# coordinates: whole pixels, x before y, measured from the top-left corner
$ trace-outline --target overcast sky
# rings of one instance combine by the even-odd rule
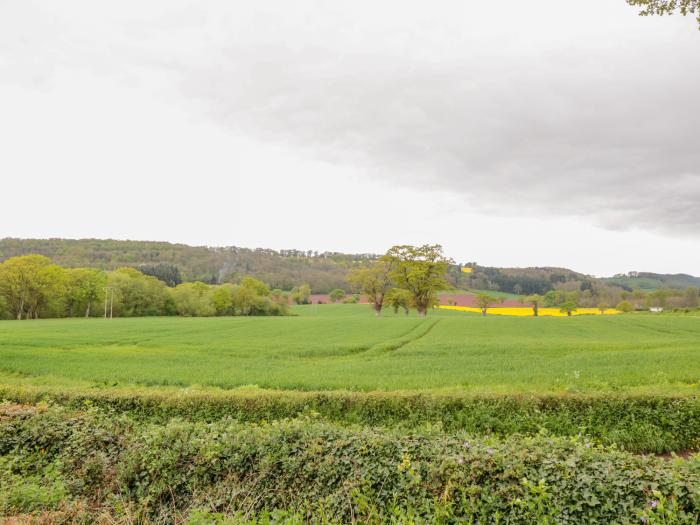
[[[643,18],[622,0],[454,1],[274,1],[264,2],[155,0],[143,1],[0,0],[0,237],[86,237],[174,241],[195,244],[379,253],[395,243],[441,243],[453,259],[497,266],[563,266],[598,276],[635,270],[700,274],[700,36],[694,17]]]

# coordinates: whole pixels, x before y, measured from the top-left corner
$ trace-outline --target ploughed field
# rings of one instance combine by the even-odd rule
[[[485,392],[584,392],[627,391],[700,392],[700,319],[680,317],[622,316],[551,319],[487,317],[435,310],[425,318],[387,313],[377,320],[365,305],[320,305],[295,308],[298,317],[216,318],[154,318],[66,320],[48,320],[0,323],[0,369],[5,372],[46,378],[55,383],[77,381],[116,384],[211,386],[230,389],[250,385],[271,389],[300,390],[393,390],[456,389]]]
[[[78,522],[227,524],[316,523],[698,523],[700,508],[700,404],[700,319],[688,316],[617,315],[562,318],[519,318],[434,310],[425,318],[388,311],[378,320],[367,305],[312,305],[292,308],[296,317],[222,318],[159,318],[15,321],[0,322],[0,516],[13,522],[72,523]]]

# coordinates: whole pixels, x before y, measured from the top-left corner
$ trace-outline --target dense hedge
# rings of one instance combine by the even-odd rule
[[[700,460],[670,460],[640,456],[570,438],[557,438],[544,435],[504,439],[478,438],[459,432],[382,430],[317,422],[305,418],[261,424],[237,422],[227,419],[211,423],[177,420],[162,424],[141,422],[93,408],[81,411],[57,407],[39,409],[0,404],[0,516],[53,511],[53,521],[110,519],[126,523],[177,522],[210,523],[217,520],[270,522],[365,523],[639,523],[642,518],[651,523],[696,523],[700,510]]]
[[[249,390],[203,390],[111,387],[73,389],[0,385],[0,398],[31,403],[46,399],[71,407],[81,407],[86,403],[128,414],[137,419],[164,423],[174,416],[195,421],[214,421],[226,417],[247,422],[269,421],[309,414],[337,423],[411,428],[432,424],[449,431],[467,431],[472,433],[505,436],[515,434],[536,434],[543,429],[558,436],[587,435],[604,444],[615,444],[629,451],[655,453],[700,450],[700,397],[667,397],[655,395],[486,395],[415,393],[312,392]]]

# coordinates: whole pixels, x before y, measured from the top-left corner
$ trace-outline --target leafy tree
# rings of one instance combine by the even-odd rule
[[[165,284],[154,277],[145,275],[134,268],[121,268],[108,274],[107,288],[114,293],[114,309],[116,315],[129,316],[169,315],[174,309],[173,300]]]
[[[92,306],[104,298],[105,290],[107,283],[107,274],[101,270],[92,268],[77,268],[67,270],[66,280],[65,295],[64,295],[69,315],[73,315],[73,310],[76,308],[84,309],[86,319],[90,315]]]
[[[376,317],[380,315],[382,310],[386,295],[392,284],[392,280],[391,275],[396,263],[394,260],[384,257],[372,263],[370,267],[354,269],[348,274],[348,281],[354,289],[364,293],[374,309]]]
[[[229,283],[227,283],[217,286],[215,286],[211,296],[212,303],[217,316],[231,315],[235,315],[234,306],[234,299],[238,287]]]
[[[529,296],[525,298],[525,302],[532,303],[533,313],[535,317],[539,316],[539,304],[543,301],[543,297],[537,294]]]
[[[546,307],[554,307],[558,306],[563,303],[565,299],[563,293],[557,290],[550,290],[545,294],[543,298],[543,302]]]
[[[445,277],[448,266],[452,261],[444,256],[440,245],[425,245],[417,247],[407,245],[393,246],[383,258],[393,266],[390,275],[393,281],[401,288],[408,290],[411,294],[411,301],[420,316],[425,316],[429,307],[437,304],[437,291],[449,287]]]
[[[345,292],[343,289],[337,288],[330,292],[329,296],[332,302],[336,302],[339,300],[343,299],[345,296]]]
[[[171,291],[172,295],[178,315],[194,317],[201,316],[213,316],[216,312],[216,308],[212,297],[213,291],[211,286],[202,282],[194,282],[192,283],[184,283],[177,286]]]
[[[393,288],[386,294],[386,301],[393,310],[395,314],[398,313],[399,308],[403,309],[406,315],[408,315],[411,302],[411,295],[409,291],[398,288]]]
[[[627,0],[628,5],[639,6],[642,8],[639,13],[642,16],[658,15],[662,16],[667,15],[671,15],[677,12],[684,16],[689,15],[697,14],[696,19],[700,27],[700,0]]]
[[[155,264],[143,264],[138,266],[138,270],[142,272],[143,274],[152,276],[162,281],[170,287],[174,287],[183,282],[179,268],[173,264],[161,263]]]
[[[3,319],[7,319],[11,317],[10,309],[9,308],[7,304],[7,302],[4,296],[0,295],[0,320]]]
[[[302,285],[294,287],[291,292],[291,297],[293,301],[297,304],[309,304],[309,298],[311,294],[311,287],[307,284],[302,284]]]
[[[275,302],[282,302],[287,303],[287,298],[288,294],[282,290],[278,288],[271,290],[270,295]]]
[[[609,308],[608,304],[604,302],[600,302],[602,303],[599,303],[598,308],[601,314],[604,314]]]
[[[243,288],[248,288],[254,291],[257,295],[266,297],[270,295],[270,290],[267,284],[259,280],[252,277],[246,277],[241,280],[240,285]]]
[[[483,316],[487,316],[487,311],[490,306],[495,303],[501,303],[504,299],[485,294],[478,294],[476,297],[477,306],[480,308]]]
[[[692,287],[688,287],[684,293],[684,306],[691,308],[697,308],[699,301],[699,292],[698,288]]]
[[[52,296],[56,297],[63,284],[63,269],[56,265],[52,264],[51,260],[41,255],[27,255],[11,258],[0,264],[0,293],[13,312],[14,318],[21,320],[23,316],[27,318],[38,317],[40,308],[44,306]]]
[[[616,305],[616,309],[625,313],[630,313],[633,309],[632,304],[625,300],[620,302]]]
[[[577,309],[577,303],[570,299],[563,302],[560,306],[560,311],[567,314],[567,316],[572,316],[572,313],[576,311]]]

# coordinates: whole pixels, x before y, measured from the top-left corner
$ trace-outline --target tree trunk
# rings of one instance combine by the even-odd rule
[[[19,309],[18,307],[17,316],[17,320],[21,320],[22,318],[23,311],[24,307],[24,299],[23,296],[20,300]]]
[[[535,304],[534,307],[534,316],[537,317],[538,317],[539,313],[538,311],[539,309],[537,304]]]
[[[572,316],[572,312],[571,311],[567,311],[567,316]]]
[[[375,302],[374,305],[375,315],[376,317],[380,317],[383,304],[378,302]]]
[[[482,309],[482,316],[486,316],[487,315],[487,311],[486,309]]]
[[[91,301],[88,301],[85,316],[85,318],[88,318],[90,314],[91,305]]]

